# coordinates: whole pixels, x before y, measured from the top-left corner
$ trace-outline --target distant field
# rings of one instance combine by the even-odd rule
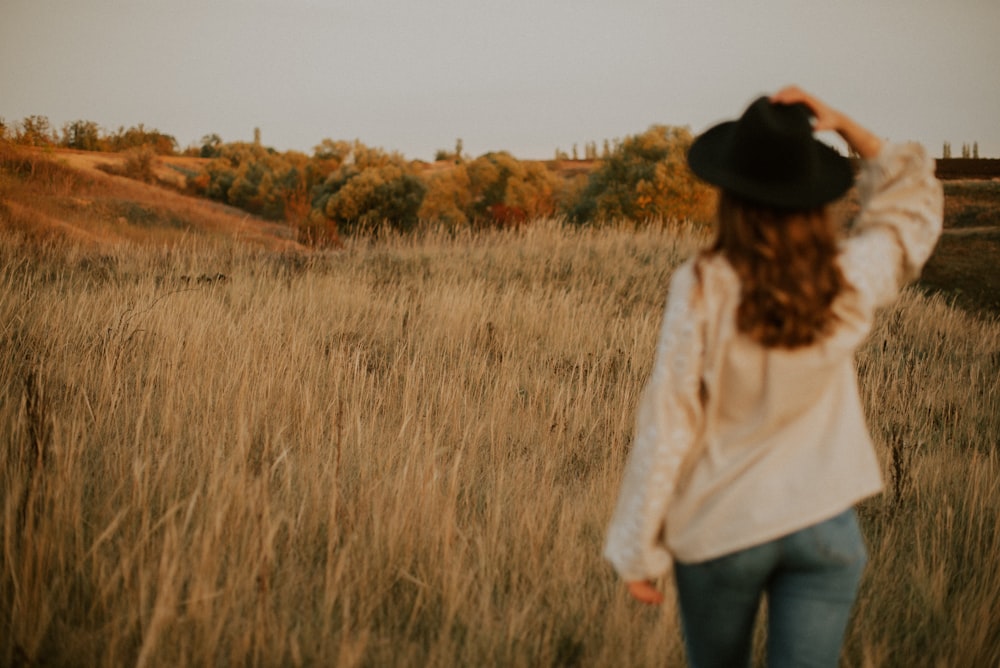
[[[937,168],[936,172],[939,178],[946,179],[995,179],[1000,178],[1000,159],[962,158],[943,158],[937,160]]]
[[[986,317],[1000,317],[1000,181],[979,180],[975,181],[945,181],[945,233],[922,274],[920,285],[945,297],[959,306]]]
[[[407,666],[502,665],[603,666],[684,665],[674,605],[648,611],[631,602],[599,552],[620,479],[637,396],[647,375],[672,268],[705,242],[705,232],[687,227],[577,229],[541,219],[518,230],[348,238],[340,251],[310,252],[288,239],[280,226],[118,177],[8,159],[0,178],[0,562],[0,665],[312,665]],[[1000,664],[1000,534],[996,519],[1000,514],[1000,323],[989,313],[956,308],[947,299],[912,290],[882,315],[858,359],[863,394],[887,484],[884,495],[861,504],[860,515],[871,558],[846,646],[846,666],[992,666]],[[945,266],[976,266],[958,255]]]

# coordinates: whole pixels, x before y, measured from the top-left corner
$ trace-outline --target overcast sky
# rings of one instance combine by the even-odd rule
[[[1000,0],[690,0],[357,0],[2,0],[0,11],[0,116],[11,124],[30,114],[47,115],[54,128],[73,120],[92,120],[106,130],[139,124],[175,136],[182,149],[215,132],[225,141],[251,140],[258,126],[265,145],[308,152],[324,138],[356,140],[425,161],[463,139],[465,152],[475,157],[491,150],[507,150],[520,158],[549,158],[560,149],[640,133],[653,124],[686,125],[698,133],[714,122],[738,116],[752,98],[794,81],[824,97],[889,139],[922,141],[936,157],[947,140],[958,155],[962,144],[978,141],[981,157],[1000,157]]]

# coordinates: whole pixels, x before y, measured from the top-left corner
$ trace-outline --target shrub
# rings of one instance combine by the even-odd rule
[[[350,233],[362,227],[386,223],[396,230],[409,230],[415,226],[427,186],[412,166],[399,153],[390,153],[355,142],[348,159],[329,175],[325,182],[314,190],[313,208],[335,223],[339,232]]]
[[[147,129],[141,124],[125,129],[122,125],[113,133],[108,135],[105,140],[108,150],[116,152],[147,146],[157,155],[175,155],[177,143],[173,136],[162,133],[155,129]]]
[[[50,125],[49,119],[45,116],[33,115],[29,115],[23,119],[17,127],[14,137],[15,142],[22,145],[37,146],[51,146],[56,143],[57,138],[54,131]]]
[[[125,154],[125,160],[123,168],[123,175],[138,180],[149,183],[155,182],[156,178],[153,170],[157,154],[153,147],[148,145],[144,145],[127,150]]]
[[[655,125],[642,134],[630,137],[618,145],[590,176],[587,185],[576,200],[569,205],[568,212],[574,222],[604,221],[623,218],[638,221],[653,219],[691,219],[697,221],[708,221],[712,215],[714,200],[714,190],[697,180],[686,166],[686,153],[693,139],[689,129]]]
[[[492,152],[437,173],[431,178],[420,214],[421,219],[438,221],[450,225],[476,223],[503,226],[519,223],[528,218],[552,216],[555,212],[560,185],[557,177],[542,164],[535,162],[522,162],[505,152]]]
[[[77,120],[64,125],[62,131],[62,138],[61,145],[68,148],[80,150],[93,151],[98,151],[102,149],[102,142],[100,136],[100,130],[97,124],[92,121]]]

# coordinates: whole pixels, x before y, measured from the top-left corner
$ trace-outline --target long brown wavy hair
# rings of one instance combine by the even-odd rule
[[[717,240],[709,252],[722,254],[734,268],[741,282],[741,299],[737,313],[737,329],[765,346],[792,349],[812,344],[829,333],[837,319],[832,307],[835,299],[848,285],[836,261],[839,234],[826,207],[791,212],[744,200],[724,191],[719,196]]]

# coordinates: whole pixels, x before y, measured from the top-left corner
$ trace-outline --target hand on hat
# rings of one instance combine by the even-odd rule
[[[792,104],[801,103],[807,105],[815,119],[813,125],[814,131],[838,130],[841,120],[841,114],[828,105],[796,86],[789,86],[780,90],[769,98],[772,103],[783,104]]]
[[[780,90],[769,98],[772,103],[783,104],[803,103],[810,109],[815,119],[813,125],[814,131],[832,130],[838,133],[859,156],[866,159],[875,157],[881,150],[882,140],[848,116],[834,109],[825,103],[796,86],[789,86]]]

